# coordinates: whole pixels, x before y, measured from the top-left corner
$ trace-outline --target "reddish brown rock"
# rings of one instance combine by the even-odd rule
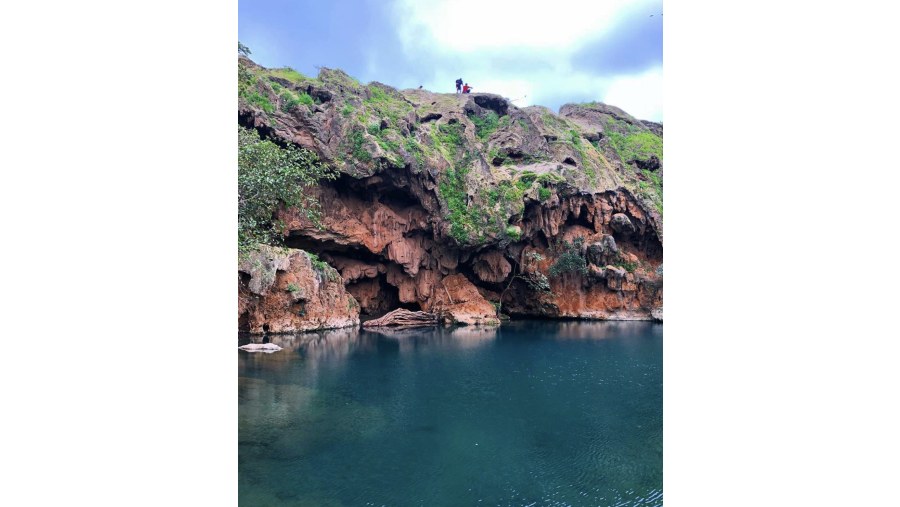
[[[437,317],[433,314],[420,311],[412,311],[400,308],[386,314],[380,318],[368,321],[363,324],[363,327],[412,327],[433,326],[437,325],[438,321]]]
[[[448,323],[499,325],[495,307],[482,296],[474,285],[461,273],[442,278],[441,283],[444,292],[438,291],[436,297],[436,305],[440,310]]]
[[[492,282],[496,283],[501,282],[507,278],[512,268],[511,264],[506,260],[501,252],[495,250],[487,253],[478,255],[475,260],[473,265],[473,269],[480,280],[487,282]]]
[[[239,270],[239,329],[253,333],[284,333],[355,326],[359,324],[359,306],[354,297],[347,293],[337,272],[330,268],[320,271],[315,269],[307,253],[301,250],[261,246],[259,250],[240,262]]]
[[[273,75],[253,82],[255,91],[269,99],[276,111],[265,112],[244,97],[239,100],[239,123],[280,142],[308,147],[340,174],[337,180],[323,182],[311,193],[321,202],[321,227],[291,208],[279,211],[287,247],[308,249],[337,269],[346,291],[363,313],[375,317],[400,306],[438,314],[450,323],[495,323],[497,318],[493,303],[503,298],[502,310],[512,316],[608,319],[649,319],[662,317],[662,225],[661,194],[640,175],[641,166],[662,174],[662,157],[648,157],[632,161],[622,160],[607,138],[613,131],[625,136],[633,131],[662,137],[662,125],[638,121],[615,107],[597,103],[564,106],[559,115],[538,105],[520,109],[500,96],[437,94],[424,90],[397,90],[378,83],[360,84],[342,72],[323,68],[317,79],[290,80]],[[300,302],[313,305],[306,286],[290,297],[282,285],[308,279],[294,261],[279,257],[254,277],[247,268],[240,275],[239,313],[241,329],[292,329],[356,318],[353,312],[338,311],[341,304],[322,296],[315,320],[289,315]],[[549,270],[565,251],[562,244],[582,237],[585,271],[549,277]],[[283,98],[268,85],[273,81],[287,89],[312,96],[316,103],[287,111]],[[474,121],[498,115],[498,127],[483,139]],[[245,60],[254,73],[266,70]],[[546,275],[543,285],[532,283]],[[526,257],[537,253],[543,260]]]

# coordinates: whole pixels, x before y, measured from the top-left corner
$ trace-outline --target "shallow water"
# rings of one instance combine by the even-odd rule
[[[354,330],[339,330],[295,337],[269,337],[286,349],[272,354],[239,352],[239,497],[241,506],[472,505],[537,505],[653,506],[662,504],[662,324],[636,322],[566,322],[518,321],[496,329],[458,327],[380,333]]]

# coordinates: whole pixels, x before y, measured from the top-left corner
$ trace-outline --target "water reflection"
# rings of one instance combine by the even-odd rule
[[[263,362],[270,367],[275,366],[279,363],[288,364],[299,355],[311,363],[324,362],[334,362],[344,359],[357,352],[373,352],[380,348],[396,349],[402,354],[425,351],[431,348],[442,349],[469,349],[489,344],[498,337],[498,327],[461,326],[450,328],[439,327],[433,328],[421,328],[364,330],[351,328],[287,335],[270,335],[266,336],[244,335],[239,336],[239,345],[250,343],[273,343],[284,349],[272,357],[240,351],[241,366]]]
[[[240,342],[272,342],[285,349],[271,354],[239,353],[239,493],[241,505],[583,505],[656,506],[662,503],[662,325],[644,322],[515,321],[499,327],[471,327],[368,330],[348,329],[266,337],[242,337]]]
[[[562,321],[513,321],[504,325],[503,329],[517,332],[527,330],[538,332],[544,337],[559,340],[600,340],[644,337],[650,335],[658,337],[662,337],[662,324],[646,321],[598,321],[564,320]]]

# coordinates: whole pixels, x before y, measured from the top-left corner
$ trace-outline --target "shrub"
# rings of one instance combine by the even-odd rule
[[[587,264],[582,252],[583,242],[583,238],[578,237],[571,243],[563,241],[562,252],[557,258],[556,262],[550,267],[549,272],[551,276],[558,276],[567,273],[577,273],[583,275],[588,273]]]
[[[319,202],[309,194],[308,189],[316,185],[320,179],[334,179],[336,174],[320,163],[315,153],[289,146],[284,149],[270,141],[261,139],[256,131],[239,127],[238,182],[238,250],[241,255],[245,255],[259,243],[274,244],[280,243],[282,231],[274,216],[280,206],[295,207],[304,216],[316,225],[320,224]]]
[[[289,283],[286,288],[287,293],[288,292],[295,293],[300,291],[300,289],[297,285],[293,283]]]
[[[268,113],[273,113],[275,109],[274,105],[270,101],[267,96],[263,95],[256,91],[251,92],[246,97],[247,102],[260,108],[264,111]]]
[[[548,200],[551,196],[552,194],[551,190],[545,187],[540,187],[538,190],[538,194],[540,201],[544,201]]]

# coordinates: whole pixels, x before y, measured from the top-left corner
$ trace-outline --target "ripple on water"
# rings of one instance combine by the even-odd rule
[[[243,354],[239,363],[239,492],[241,505],[585,505],[654,506],[662,504],[662,338],[660,325],[641,323],[569,323],[556,323],[521,323],[490,330],[431,329],[384,335],[357,331],[310,338],[296,337],[280,339],[286,350],[265,356]]]

